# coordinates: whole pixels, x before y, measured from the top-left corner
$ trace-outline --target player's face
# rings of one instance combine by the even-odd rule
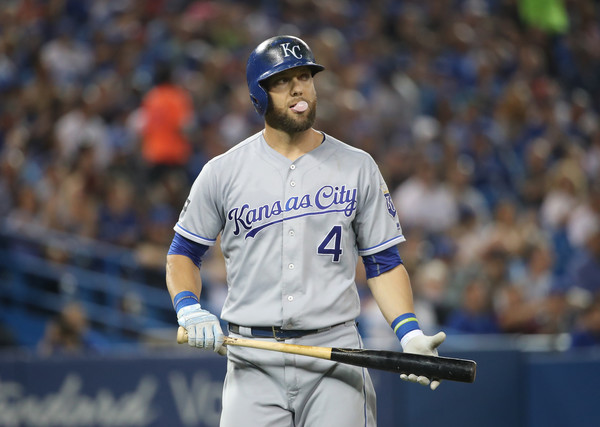
[[[315,122],[317,98],[310,67],[299,67],[278,73],[266,82],[266,86],[269,96],[269,101],[265,119],[266,123],[273,128],[290,134],[302,132],[311,128]],[[302,101],[306,102],[308,108],[302,109]]]

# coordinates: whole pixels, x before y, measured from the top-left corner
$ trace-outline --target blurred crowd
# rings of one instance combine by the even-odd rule
[[[413,282],[417,315],[425,331],[445,330],[449,333],[571,334],[573,346],[600,345],[600,6],[594,0],[371,0],[250,0],[246,1],[132,0],[6,0],[0,9],[0,216],[24,231],[30,223],[132,249],[141,265],[158,272],[155,283],[162,287],[164,258],[173,235],[173,227],[193,180],[206,161],[262,128],[262,119],[252,110],[245,79],[247,54],[261,41],[276,34],[294,34],[306,40],[327,70],[315,79],[319,101],[316,128],[370,153],[378,163],[392,194],[407,240],[399,249]],[[224,268],[216,247],[203,267],[209,304],[218,305],[224,294]],[[376,336],[385,325],[369,297],[360,267],[357,280],[364,298],[363,333]]]

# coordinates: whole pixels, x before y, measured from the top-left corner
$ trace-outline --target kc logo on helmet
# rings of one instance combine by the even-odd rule
[[[283,51],[284,57],[288,57],[291,53],[295,58],[300,59],[302,58],[301,49],[299,45],[295,45],[294,44],[292,48],[289,47],[290,43],[289,42],[287,43],[283,43],[280,45]]]

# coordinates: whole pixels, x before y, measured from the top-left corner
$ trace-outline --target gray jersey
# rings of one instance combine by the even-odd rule
[[[360,315],[359,298],[355,283],[355,270],[358,257],[373,254],[404,241],[400,224],[388,190],[376,164],[370,155],[326,135],[321,145],[293,162],[269,147],[261,131],[206,164],[195,181],[175,229],[182,236],[205,245],[213,245],[221,232],[221,247],[225,258],[229,291],[220,316],[226,321],[245,326],[281,326],[286,329],[317,329],[354,319]]]

